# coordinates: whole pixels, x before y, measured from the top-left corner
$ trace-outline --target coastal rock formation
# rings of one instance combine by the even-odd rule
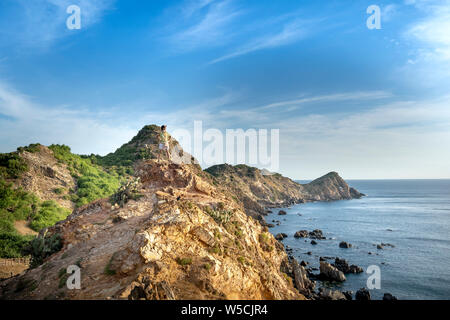
[[[345,259],[335,258],[335,261],[332,265],[345,274],[352,273],[356,274],[357,273],[361,273],[363,272],[363,268],[360,267],[355,265],[349,265],[347,261]]]
[[[302,264],[299,264],[297,260],[294,258],[291,259],[292,272],[295,283],[295,287],[303,294],[309,298],[312,294],[315,287],[315,282],[310,280],[307,275],[307,272]]]
[[[343,241],[339,243],[339,247],[342,248],[351,248],[352,246],[353,245],[344,241]]]
[[[369,291],[365,288],[362,288],[358,290],[355,295],[355,300],[360,301],[366,301],[371,300],[371,296]]]
[[[319,240],[323,240],[327,238],[323,235],[323,234],[322,230],[318,229],[314,229],[316,230],[309,232],[307,230],[303,230],[297,231],[294,235],[295,238],[305,238],[309,237],[311,239]]]
[[[396,297],[389,293],[384,293],[382,300],[385,301],[396,301],[397,299]]]
[[[339,270],[335,267],[328,263],[324,261],[320,261],[320,278],[332,281],[342,282],[346,280],[346,278],[343,272]]]
[[[230,191],[244,207],[247,214],[260,220],[263,220],[263,216],[267,214],[265,208],[270,207],[287,207],[293,204],[314,201],[328,201],[359,198],[365,195],[350,187],[336,172],[332,172],[307,184],[300,184],[292,180],[277,173],[273,174],[265,174],[260,170],[256,168],[243,165],[232,166],[227,164],[222,165],[216,165],[208,168],[204,171],[211,174],[215,185],[222,186]]]
[[[347,296],[343,293],[337,290],[333,290],[325,288],[320,288],[319,291],[319,298],[322,300],[348,300]]]
[[[76,210],[65,220],[41,233],[41,237],[61,236],[63,248],[46,259],[43,264],[20,275],[0,282],[0,297],[7,299],[194,299],[304,299],[303,295],[297,291],[281,271],[283,265],[289,264],[283,247],[256,221],[244,213],[238,205],[206,180],[199,176],[195,167],[164,162],[159,164],[149,159],[136,166],[136,174],[140,177],[139,198],[126,202],[122,207],[112,206],[107,199],[99,200]],[[68,276],[65,270],[72,264],[81,267],[82,279],[80,290],[67,290],[65,282]]]

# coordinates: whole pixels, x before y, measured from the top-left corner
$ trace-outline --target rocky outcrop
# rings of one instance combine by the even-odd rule
[[[356,190],[350,187],[336,172],[332,172],[307,184],[300,184],[279,174],[265,174],[259,169],[243,165],[232,166],[227,164],[212,166],[204,171],[211,174],[215,185],[224,187],[230,191],[242,205],[250,216],[257,218],[267,214],[266,207],[287,207],[293,204],[311,201],[327,201],[358,198],[364,196]],[[285,211],[280,211],[279,214],[284,214]]]
[[[207,180],[198,175],[195,167],[164,162],[160,164],[150,160],[136,165],[136,174],[140,177],[139,198],[130,200],[122,206],[113,206],[105,199],[77,209],[67,219],[48,229],[43,237],[59,234],[62,239],[62,249],[46,259],[43,264],[16,277],[5,280],[0,285],[0,297],[7,299],[300,299],[305,298],[281,270],[289,262],[283,247],[262,225],[244,213],[239,205]],[[82,275],[81,290],[68,290],[65,284],[67,277],[65,271],[70,265],[80,266]],[[304,288],[310,287],[305,276],[305,272],[296,270],[297,279],[303,279]]]
[[[307,184],[303,185],[306,196],[305,201],[328,201],[359,198],[365,195],[352,188],[350,188],[346,182],[340,177],[338,173],[334,172],[331,172]]]
[[[354,274],[363,272],[363,268],[360,267],[355,265],[349,265],[347,261],[345,259],[341,259],[337,257],[333,265],[335,267],[339,270],[345,274],[354,273]]]
[[[339,247],[342,248],[351,248],[352,246],[353,245],[344,241],[343,241],[339,243]]]
[[[371,300],[371,296],[369,291],[365,288],[362,288],[358,290],[355,295],[355,300],[360,301],[366,301]]]
[[[72,176],[66,165],[58,161],[53,155],[53,151],[46,147],[41,145],[37,145],[34,152],[24,151],[20,152],[19,155],[27,165],[27,169],[15,183],[18,186],[29,192],[36,194],[42,200],[53,200],[63,207],[70,209],[74,209],[74,203],[64,196],[69,193],[69,190],[76,190],[76,181]],[[60,190],[60,192],[54,192]]]
[[[397,299],[396,297],[389,293],[384,293],[382,300],[385,301],[396,301]]]
[[[319,299],[322,300],[348,300],[347,296],[343,293],[337,290],[333,290],[325,288],[320,288],[319,291]]]
[[[295,238],[305,238],[309,237],[310,239],[323,240],[327,238],[323,235],[323,234],[322,230],[318,229],[316,229],[310,232],[306,231],[308,230],[303,230],[297,231],[294,235]]]
[[[324,261],[320,261],[320,275],[319,275],[321,279],[332,281],[342,282],[346,280],[346,278],[343,272],[339,270],[335,267],[328,263]]]

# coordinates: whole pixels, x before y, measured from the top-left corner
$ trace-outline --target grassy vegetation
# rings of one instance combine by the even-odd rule
[[[21,158],[17,152],[12,153],[0,153],[0,178],[5,179],[12,179],[20,177],[21,174],[27,170],[27,165],[23,159]]]
[[[59,251],[62,247],[62,240],[60,235],[56,234],[46,237],[38,237],[33,239],[30,243],[25,252],[26,253],[31,254],[32,259],[31,260],[31,267],[33,268],[38,266],[43,263],[44,259],[48,257],[54,253]]]
[[[233,215],[233,212],[229,210],[221,209],[212,209],[209,207],[205,207],[205,212],[213,218],[217,223],[222,224],[227,224],[230,220]]]
[[[190,258],[178,258],[177,261],[178,264],[182,266],[184,266],[192,264],[192,259]]]
[[[111,276],[116,274],[116,271],[111,268],[112,262],[115,255],[114,253],[113,256],[112,256],[107,264],[104,269],[104,273],[105,275],[109,275]]]
[[[41,201],[33,194],[25,191],[19,188],[14,188],[11,184],[0,178],[0,257],[5,258],[22,257],[24,251],[30,242],[35,237],[31,236],[25,236],[18,234],[14,226],[14,221],[19,220],[24,220],[29,221],[30,228],[38,232],[43,228],[54,225],[58,221],[65,219],[70,212],[70,210],[60,207],[55,201]]]
[[[84,205],[101,198],[105,198],[111,196],[119,187],[121,183],[125,181],[125,176],[128,171],[124,168],[112,168],[108,171],[105,170],[98,164],[99,158],[93,155],[89,156],[81,156],[73,154],[68,146],[62,145],[51,145],[49,148],[53,151],[55,158],[61,162],[66,164],[71,174],[77,181],[77,187],[76,194],[73,194],[71,200],[78,206]]]

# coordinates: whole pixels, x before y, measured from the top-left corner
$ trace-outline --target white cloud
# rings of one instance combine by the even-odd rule
[[[250,41],[250,42],[238,48],[232,52],[211,61],[210,64],[216,63],[240,56],[256,51],[266,49],[273,48],[290,44],[299,40],[303,38],[308,34],[307,30],[303,21],[298,19],[288,23],[283,26],[281,31],[277,33],[268,34],[266,35]]]
[[[424,18],[410,26],[406,32],[407,39],[413,39],[419,42],[421,46],[417,52],[418,58],[427,61],[450,61],[450,1],[440,1],[438,2],[430,2],[432,3],[421,2],[419,7],[427,13],[427,17]]]
[[[304,115],[291,115],[287,117],[280,113],[280,109],[297,99],[266,104],[267,107],[251,109],[242,105],[240,109],[219,108],[209,108],[199,112],[186,107],[180,114],[165,115],[169,118],[182,119],[181,122],[171,124],[171,128],[177,127],[192,130],[193,120],[204,120],[204,127],[218,128],[223,131],[227,128],[253,128],[280,129],[280,172],[290,177],[306,179],[315,178],[334,169],[347,178],[450,178],[450,150],[445,146],[450,145],[450,95],[436,100],[412,101],[397,100],[393,95],[380,91],[322,95],[302,98],[301,102],[305,107],[320,102],[332,105],[339,101],[361,101],[361,106],[366,106],[368,102],[375,105],[369,109],[365,108],[360,111],[342,112],[338,110],[328,113],[308,113]]]
[[[168,37],[169,42],[171,46],[182,52],[189,51],[204,47],[209,47],[224,44],[230,35],[228,30],[231,22],[241,14],[240,10],[236,8],[230,0],[214,1],[203,0],[203,1],[194,3],[190,2],[184,5],[181,9],[182,13],[182,17],[173,17],[174,13],[167,17],[174,21],[172,27],[178,29]]]
[[[54,143],[65,144],[70,146],[75,153],[94,153],[105,154],[113,151],[136,134],[138,127],[134,127],[127,122],[118,120],[114,122],[110,121],[107,113],[101,112],[91,112],[87,109],[73,108],[63,106],[48,108],[35,103],[28,97],[16,91],[6,84],[0,81],[0,125],[2,132],[0,143],[3,152],[12,151],[21,146],[36,142],[48,145]]]
[[[170,132],[179,127],[192,131],[194,120],[203,120],[204,128],[216,128],[223,131],[228,128],[253,128],[280,129],[280,173],[295,178],[314,178],[333,170],[340,172],[345,178],[450,178],[450,151],[447,147],[450,143],[450,96],[428,101],[402,101],[383,91],[338,93],[319,96],[305,96],[300,99],[290,99],[277,102],[268,102],[257,108],[250,108],[240,93],[228,91],[221,95],[190,106],[180,107],[173,111],[159,109],[138,115],[134,114],[118,115],[107,112],[92,112],[88,109],[71,108],[67,106],[47,107],[34,103],[33,99],[14,90],[4,83],[0,83],[0,124],[2,131],[0,142],[3,152],[15,150],[17,146],[38,142],[45,144],[58,143],[70,145],[74,152],[86,154],[92,153],[107,154],[131,139],[143,125],[168,123]],[[279,108],[289,108],[293,102],[309,108],[317,103],[332,105],[339,101],[360,101],[361,106],[376,105],[369,109],[365,108],[360,111],[319,113],[311,112],[284,117]]]

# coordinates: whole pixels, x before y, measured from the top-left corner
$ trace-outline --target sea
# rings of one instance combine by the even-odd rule
[[[346,259],[350,263],[364,268],[364,273],[346,275],[347,280],[343,283],[317,282],[316,288],[323,287],[344,291],[350,290],[355,294],[357,290],[364,287],[370,289],[371,297],[376,300],[382,299],[384,293],[390,293],[400,299],[446,299],[450,299],[450,180],[348,180],[349,185],[367,195],[361,199],[345,200],[329,202],[315,202],[300,204],[287,208],[272,209],[273,213],[265,217],[268,224],[277,219],[282,224],[269,229],[273,234],[285,233],[289,236],[282,242],[293,249],[292,255],[300,261],[309,262],[309,267],[318,269],[313,273],[318,273],[319,257],[337,257]],[[316,240],[316,245],[310,244],[311,239],[294,238],[295,231],[321,229],[327,240]],[[339,248],[341,240],[352,244],[352,248]],[[389,243],[395,247],[386,246],[378,250],[376,244]],[[280,209],[286,210],[287,215],[277,215]],[[310,181],[297,181],[304,184]],[[378,277],[379,283],[373,277]],[[367,273],[368,267],[372,272]]]

